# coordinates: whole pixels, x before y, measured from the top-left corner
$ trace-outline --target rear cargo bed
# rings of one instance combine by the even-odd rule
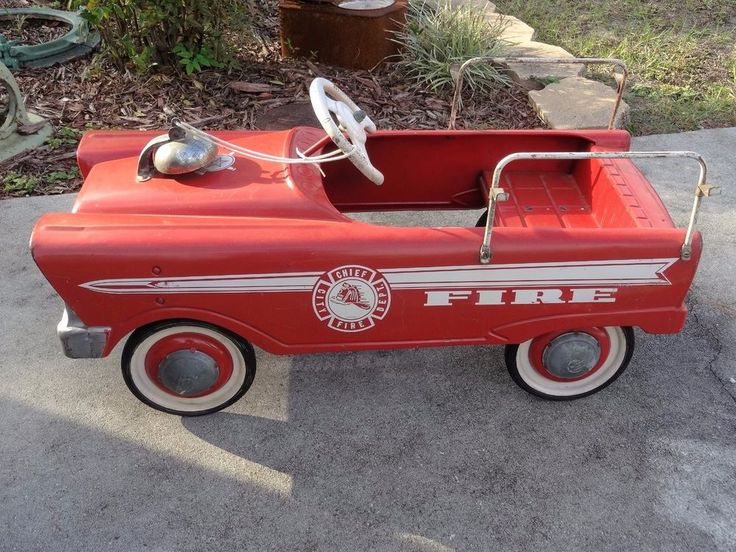
[[[673,227],[673,223],[666,209],[647,182],[630,161],[591,160],[578,162],[569,172],[555,171],[507,171],[503,173],[500,185],[509,196],[508,200],[497,205],[495,226],[513,227],[602,228],[662,228]],[[486,198],[492,177],[492,171],[483,171],[480,184]]]

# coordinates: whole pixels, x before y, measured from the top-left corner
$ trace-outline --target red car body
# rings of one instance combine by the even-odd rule
[[[372,184],[346,160],[318,167],[237,159],[230,170],[135,182],[137,154],[154,134],[143,132],[91,132],[80,143],[78,158],[85,181],[72,212],[43,215],[33,233],[31,246],[34,259],[82,329],[96,329],[95,338],[85,335],[90,349],[66,350],[73,356],[106,356],[128,333],[161,321],[186,319],[215,325],[276,354],[474,344],[517,344],[551,332],[614,326],[637,326],[652,334],[681,331],[688,311],[683,303],[697,268],[702,238],[695,232],[690,260],[680,259],[685,230],[676,227],[654,190],[632,162],[625,159],[518,161],[505,170],[501,184],[511,197],[498,205],[494,222],[492,263],[479,264],[478,253],[484,231],[469,217],[466,227],[394,227],[355,221],[346,212],[408,210],[479,209],[487,205],[489,175],[501,158],[513,152],[628,151],[630,137],[623,131],[388,131],[372,134],[366,145],[372,161],[386,175],[383,187]],[[280,132],[215,132],[236,144],[291,157],[323,138],[322,130],[301,128]]]

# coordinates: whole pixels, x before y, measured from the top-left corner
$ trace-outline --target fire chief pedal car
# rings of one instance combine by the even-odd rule
[[[35,262],[66,304],[58,332],[66,354],[73,358],[104,358],[125,337],[121,366],[125,381],[136,397],[156,409],[182,415],[206,414],[228,406],[248,391],[256,373],[253,344],[274,354],[286,354],[459,345],[505,344],[507,368],[515,382],[530,393],[549,399],[572,399],[592,394],[615,380],[629,363],[634,347],[633,326],[652,334],[680,332],[687,314],[684,302],[701,254],[701,235],[693,228],[700,198],[709,193],[703,160],[695,153],[629,153],[630,135],[618,130],[562,131],[377,131],[371,119],[330,81],[316,78],[309,93],[322,129],[300,127],[285,131],[225,131],[209,134],[175,119],[169,133],[92,131],[81,140],[77,159],[85,181],[71,213],[45,214],[37,223],[30,243]],[[632,157],[692,157],[702,167],[688,228],[677,228],[657,194],[632,162]],[[346,213],[487,208],[482,219],[459,227],[393,227],[357,221]]]

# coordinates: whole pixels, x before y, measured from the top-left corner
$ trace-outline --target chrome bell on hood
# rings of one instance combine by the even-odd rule
[[[137,182],[143,182],[149,180],[157,173],[165,175],[180,175],[195,172],[204,168],[213,163],[218,157],[218,148],[214,143],[205,138],[195,137],[174,125],[168,134],[156,137],[147,143],[139,157],[137,176]]]

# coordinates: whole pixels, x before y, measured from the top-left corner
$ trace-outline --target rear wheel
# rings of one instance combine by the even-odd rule
[[[552,332],[534,338],[518,345],[508,345],[504,353],[508,371],[516,383],[528,392],[546,399],[557,400],[569,400],[583,397],[599,391],[615,380],[627,367],[634,349],[634,333],[630,327],[593,327],[574,331]]]
[[[255,355],[251,345],[238,336],[215,326],[193,321],[170,321],[143,328],[133,333],[125,345],[122,357],[122,368],[124,380],[134,395],[149,406],[165,412],[185,416],[193,416],[212,413],[228,406],[243,396],[252,384],[256,369]]]

